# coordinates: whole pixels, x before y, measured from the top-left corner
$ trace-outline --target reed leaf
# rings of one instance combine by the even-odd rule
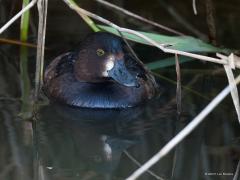
[[[164,68],[175,65],[175,57],[171,57],[164,59],[160,60],[156,60],[152,62],[146,64],[147,66],[150,70],[154,70],[162,68]],[[185,63],[186,62],[190,62],[194,60],[193,58],[181,56],[181,58],[179,58],[179,64]]]
[[[153,33],[138,31],[140,33],[152,39],[160,44],[171,45],[167,48],[171,49],[184,51],[189,52],[228,52],[228,50],[215,47],[213,45],[206,43],[199,39],[189,36],[170,36]],[[143,44],[150,45],[147,41],[141,38],[129,33],[123,32],[123,36],[124,35],[126,39]],[[102,25],[98,25],[98,27],[104,31],[106,31],[115,34],[119,36],[119,34],[117,30],[109,26]]]

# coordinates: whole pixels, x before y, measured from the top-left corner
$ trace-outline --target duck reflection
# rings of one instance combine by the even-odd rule
[[[146,107],[148,106],[117,110],[85,109],[73,108],[68,106],[56,104],[51,104],[40,109],[38,116],[39,118],[36,122],[36,131],[38,155],[40,164],[44,178],[55,179],[75,179],[73,178],[88,179],[90,175],[90,179],[105,179],[112,176],[112,174],[118,165],[122,154],[125,150],[133,145],[141,142],[144,134],[156,126],[156,123],[165,124],[165,125],[169,123],[162,123],[153,119],[147,119],[145,115],[153,113]],[[162,132],[166,135],[166,131]],[[169,128],[164,128],[165,130]]]

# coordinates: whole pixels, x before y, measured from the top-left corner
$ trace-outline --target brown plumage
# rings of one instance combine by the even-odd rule
[[[129,51],[125,43],[118,37],[109,33],[100,32],[89,35],[83,42],[78,50],[73,52],[69,52],[59,56],[52,61],[45,71],[44,82],[44,91],[49,98],[69,105],[81,107],[96,108],[121,108],[132,107],[144,102],[154,97],[158,91],[158,87],[153,76],[144,66],[141,62],[137,61]]]

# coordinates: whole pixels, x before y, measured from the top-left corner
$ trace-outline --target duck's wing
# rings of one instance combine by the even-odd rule
[[[76,53],[72,52],[68,52],[68,53],[63,54],[54,59],[47,67],[45,71],[44,78],[44,84],[46,85],[50,83],[52,79],[54,79],[66,73],[73,72],[73,65],[75,61],[77,56]]]

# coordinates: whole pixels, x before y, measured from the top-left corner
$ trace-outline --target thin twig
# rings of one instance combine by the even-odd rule
[[[8,39],[4,38],[0,38],[0,43],[12,44],[16,45],[29,47],[32,48],[37,48],[37,45],[31,43],[19,41],[19,40]]]
[[[123,151],[126,156],[133,162],[138,166],[141,167],[141,163],[138,161],[131,155],[125,150],[126,151]],[[165,179],[157,175],[153,172],[151,170],[147,170],[148,173],[154,177],[159,180],[163,180]]]
[[[127,178],[127,180],[134,180],[140,176],[142,174],[148,169],[156,163],[162,158],[166,155],[178,144],[188,135],[197,127],[212,110],[228,95],[231,91],[232,86],[229,85],[221,91],[202,111],[181,131],[173,138],[156,154],[140,168],[135,171],[132,175]],[[240,74],[235,80],[235,81],[237,85],[240,81]]]
[[[192,5],[194,14],[197,15],[196,1],[197,0],[192,0]]]
[[[0,29],[0,34],[3,32],[13,23],[24,13],[34,6],[36,4],[37,0],[32,0],[27,6],[20,11],[12,18]]]
[[[180,68],[178,55],[176,53],[175,57],[176,69],[177,80],[176,95],[177,111],[178,118],[180,116],[181,112],[181,95],[182,97],[181,92],[181,77]]]
[[[102,0],[95,0],[101,4],[111,8],[112,9],[117,10],[127,15],[137,19],[146,23],[151,24],[151,25],[167,31],[181,36],[186,35],[180,32],[165,26],[155,22],[142,17],[123,8],[106,1]]]
[[[123,40],[126,44],[131,53],[135,58],[138,62],[139,63],[144,67],[146,66],[142,63],[142,62],[137,55],[128,42],[125,37],[122,33],[123,32],[119,31],[118,32],[122,38]]]

